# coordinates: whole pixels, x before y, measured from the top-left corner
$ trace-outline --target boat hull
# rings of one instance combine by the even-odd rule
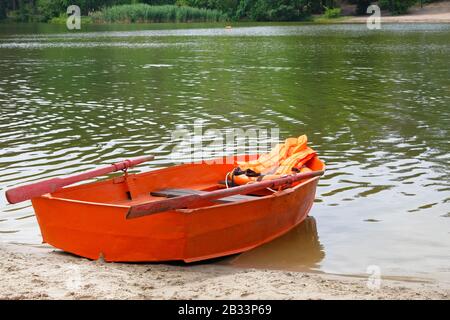
[[[39,197],[32,200],[44,242],[48,243],[55,247],[74,254],[94,260],[102,257],[105,261],[128,262],[146,262],[180,260],[191,262],[239,253],[256,247],[286,233],[304,220],[312,207],[319,178],[315,177],[296,186],[267,196],[257,197],[253,200],[222,204],[213,204],[196,208],[175,210],[134,219],[126,220],[126,214],[131,204],[118,202],[108,203],[108,195],[123,187],[113,181],[102,183],[104,195],[97,195],[105,203],[75,199],[68,199],[56,194]],[[73,192],[89,194],[89,189],[78,185]],[[160,175],[164,174],[165,170],[174,171],[169,168],[161,170]],[[155,181],[159,170],[152,173]],[[224,172],[230,168],[223,168]]]
[[[189,262],[218,257],[243,252],[268,242],[286,233],[303,221],[307,216],[314,202],[316,186],[319,179],[315,179],[298,188],[283,191],[279,194],[263,199],[250,201],[239,204],[217,206],[216,208],[194,210],[188,214],[188,221],[187,240],[183,260]],[[208,221],[208,228],[203,227],[205,221]]]

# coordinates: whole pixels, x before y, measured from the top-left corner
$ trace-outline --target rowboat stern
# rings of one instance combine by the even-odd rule
[[[219,205],[213,207],[183,210],[187,215],[186,246],[183,259],[186,262],[192,262],[240,253],[252,249],[270,241],[288,232],[306,219],[313,205],[319,177],[314,177],[292,188],[255,200]]]
[[[134,220],[126,220],[125,216],[130,206],[94,203],[65,199],[54,198],[48,195],[32,199],[33,205],[42,234],[43,242],[70,253],[90,259],[95,260],[102,258],[106,261],[120,261],[124,262],[141,261],[153,261],[182,260],[185,238],[185,215],[175,212],[169,212],[165,214]]]

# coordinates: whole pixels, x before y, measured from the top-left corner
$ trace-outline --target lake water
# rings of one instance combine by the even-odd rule
[[[378,266],[384,276],[450,279],[450,182],[449,178],[450,74],[450,25],[384,25],[381,31],[368,31],[364,25],[271,25],[236,26],[232,29],[198,25],[193,30],[184,25],[90,26],[78,32],[69,32],[59,25],[0,25],[0,241],[33,245],[41,242],[39,229],[29,202],[12,206],[5,203],[4,190],[12,186],[48,177],[75,173],[117,160],[145,154],[156,154],[156,160],[138,168],[147,170],[172,164],[171,151],[175,145],[170,133],[180,124],[189,129],[195,121],[201,121],[205,129],[254,128],[279,128],[281,138],[307,133],[311,144],[327,164],[327,172],[320,184],[311,219],[280,239],[252,251],[217,262],[231,265],[363,275],[370,265]]]

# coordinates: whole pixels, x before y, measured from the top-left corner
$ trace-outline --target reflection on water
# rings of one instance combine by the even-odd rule
[[[316,268],[327,272],[364,274],[368,265],[380,265],[383,274],[432,276],[449,274],[450,225],[449,214],[450,189],[449,166],[450,81],[448,59],[450,55],[450,25],[385,25],[381,31],[368,31],[364,25],[315,26],[295,25],[224,29],[216,28],[157,30],[160,26],[119,26],[110,31],[108,26],[91,26],[84,32],[69,33],[59,26],[39,25],[0,26],[0,191],[14,185],[54,176],[71,174],[124,158],[146,154],[155,154],[157,159],[136,169],[145,170],[172,164],[171,151],[177,142],[171,140],[171,133],[179,124],[190,130],[195,121],[201,121],[205,129],[250,128],[279,128],[282,137],[308,135],[312,145],[327,164],[327,174],[320,182],[316,202],[312,210],[326,255]],[[39,244],[40,235],[30,202],[9,206],[0,192],[0,241]],[[237,259],[257,255],[258,249]],[[293,257],[291,268],[296,268],[299,262]]]
[[[221,263],[238,267],[245,267],[275,269],[298,271],[313,270],[317,270],[322,260],[325,256],[325,251],[319,240],[316,224],[314,217],[307,217],[302,223],[284,235],[255,249],[232,257]]]

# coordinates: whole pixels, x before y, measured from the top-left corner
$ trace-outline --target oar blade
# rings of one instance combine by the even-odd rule
[[[6,200],[11,204],[13,204],[28,200],[42,195],[56,191],[60,186],[60,179],[55,178],[44,181],[30,184],[10,189],[5,192]]]
[[[29,184],[9,189],[5,193],[7,201],[11,204],[17,203],[41,196],[45,194],[54,192],[60,188],[79,182],[117,171],[128,169],[147,161],[153,160],[154,156],[143,156],[123,161],[110,165],[85,172],[62,178],[54,178]]]

